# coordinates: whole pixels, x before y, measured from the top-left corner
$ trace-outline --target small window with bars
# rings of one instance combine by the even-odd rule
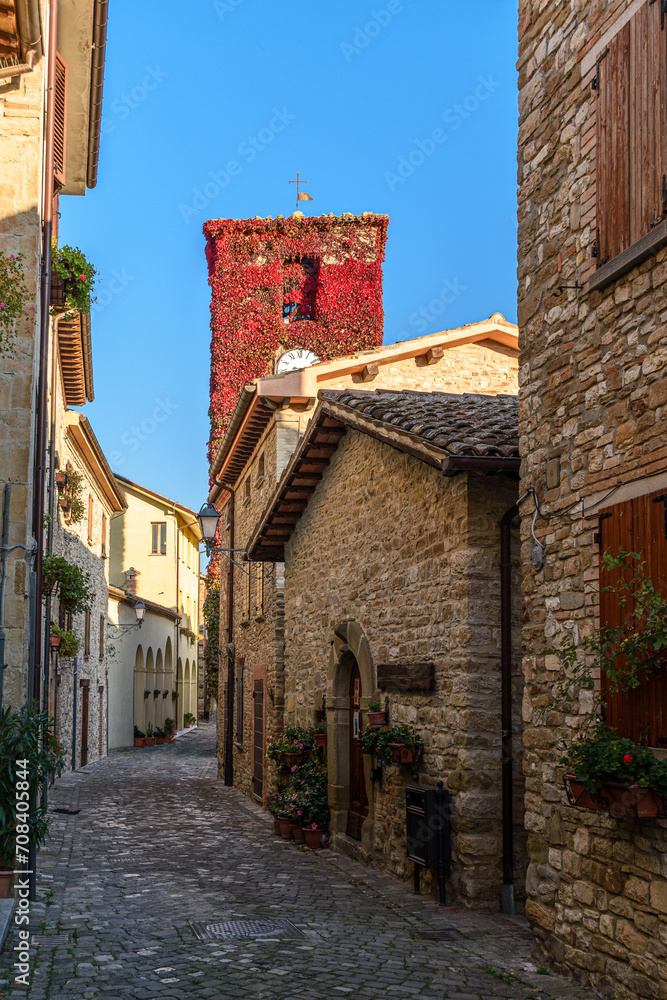
[[[166,522],[155,522],[151,524],[151,554],[155,554],[166,555],[167,549],[167,527]]]

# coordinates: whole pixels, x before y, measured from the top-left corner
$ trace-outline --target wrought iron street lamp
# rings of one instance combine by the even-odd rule
[[[123,635],[136,628],[141,629],[145,618],[146,606],[142,600],[138,600],[134,606],[135,616],[136,620],[135,623],[122,625],[111,622],[107,622],[107,629],[114,629],[118,635]]]

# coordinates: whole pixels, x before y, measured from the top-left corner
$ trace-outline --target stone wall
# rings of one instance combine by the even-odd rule
[[[391,723],[407,722],[424,735],[426,749],[419,775],[426,784],[443,777],[453,796],[453,866],[448,888],[453,902],[498,909],[500,901],[501,824],[500,820],[499,521],[516,498],[516,484],[504,479],[462,475],[452,478],[361,433],[347,431],[285,550],[285,720],[308,726],[326,691],[328,709],[335,710],[331,657],[336,625],[353,620],[368,642],[372,664],[432,660],[436,667],[435,691],[425,694],[389,695]],[[410,768],[394,766],[384,771],[381,785],[367,783],[371,823],[363,825],[362,856],[402,877],[412,872],[405,858],[405,783],[411,779]],[[523,895],[522,793],[519,710],[522,686],[517,655],[515,696],[517,765],[516,826],[517,898]],[[329,716],[330,803],[338,809],[335,754],[342,752]],[[334,842],[343,849],[356,850],[340,830]],[[377,691],[362,689],[362,709]],[[515,600],[515,627],[520,608]]]
[[[531,567],[533,503],[528,498],[523,505],[524,626],[526,813],[530,858],[527,913],[536,933],[539,953],[619,1000],[667,996],[667,878],[664,821],[622,822],[566,805],[557,747],[578,732],[577,714],[539,714],[560,671],[554,650],[568,631],[588,632],[597,624],[598,558],[596,509],[609,491],[627,483],[609,502],[663,488],[667,456],[665,429],[667,338],[667,257],[665,249],[601,291],[588,292],[584,282],[596,267],[591,251],[597,230],[595,198],[595,98],[591,83],[596,67],[586,68],[585,57],[619,16],[637,5],[626,0],[588,0],[555,6],[545,0],[522,0],[520,5],[519,266],[521,489],[535,488],[548,520],[537,520],[537,532],[546,547],[544,570]],[[563,283],[584,287],[557,295],[557,253],[564,256]],[[559,484],[547,489],[546,462],[559,459]],[[590,518],[581,517],[582,505],[570,506],[583,497]],[[580,712],[591,707],[582,697]]]
[[[443,357],[429,366],[421,356],[379,365],[378,375],[370,382],[364,383],[360,375],[356,374],[327,379],[323,386],[328,390],[363,387],[369,390],[377,389],[451,392],[455,393],[470,392],[494,394],[503,393],[517,394],[518,352],[488,339],[478,343],[449,348],[445,347]]]
[[[0,375],[0,483],[12,482],[9,545],[31,544],[32,467],[31,446],[33,423],[31,408],[34,372],[34,344],[35,310],[39,308],[38,269],[40,246],[39,192],[40,188],[43,59],[32,72],[13,80],[0,80],[0,249],[4,254],[24,255],[25,282],[30,292],[29,320],[18,323],[14,352],[10,356],[0,348],[2,363]],[[20,549],[8,554],[5,612],[7,643],[5,653],[7,665],[4,681],[4,702],[15,705],[22,704],[27,696],[27,677],[29,610],[27,564]]]

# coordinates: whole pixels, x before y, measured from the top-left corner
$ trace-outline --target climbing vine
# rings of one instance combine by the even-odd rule
[[[203,606],[203,613],[206,635],[204,646],[204,658],[208,690],[216,696],[218,687],[219,645],[220,611],[220,589],[219,574],[213,575],[209,572],[206,581],[206,594]]]
[[[211,290],[211,436],[208,459],[213,458],[242,388],[254,379],[271,373],[277,351],[306,346],[324,360],[381,345],[383,333],[382,276],[388,217],[369,213],[359,216],[354,215],[244,220],[211,220],[204,225]]]
[[[0,251],[0,353],[12,354],[16,332],[16,322],[23,316],[27,321],[31,318],[28,306],[29,294],[24,275],[24,254],[6,254]],[[32,308],[34,313],[34,304]]]

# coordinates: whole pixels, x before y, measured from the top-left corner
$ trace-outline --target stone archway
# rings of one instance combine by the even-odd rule
[[[368,814],[361,828],[361,841],[356,841],[347,835],[348,815],[350,804],[350,685],[354,669],[358,668],[361,684],[360,711],[365,712],[376,694],[376,675],[369,644],[361,626],[356,621],[346,621],[335,627],[329,666],[326,698],[328,739],[328,794],[331,813],[331,830],[335,846],[354,855],[363,855],[371,851],[374,815],[374,796],[370,778],[371,756],[364,756],[364,772]]]

